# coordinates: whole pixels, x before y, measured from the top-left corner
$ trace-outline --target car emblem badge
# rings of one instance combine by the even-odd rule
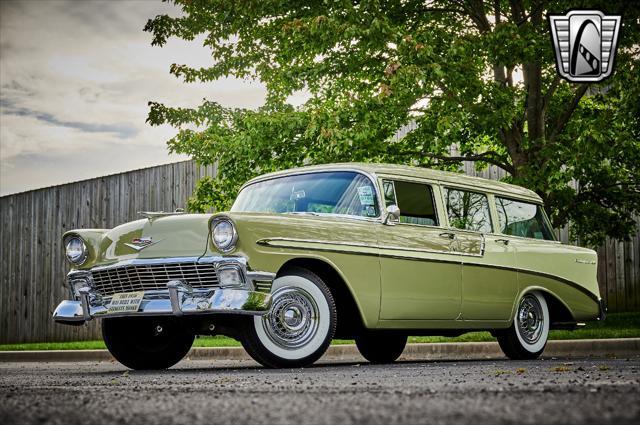
[[[154,242],[152,241],[152,237],[142,237],[140,238],[134,238],[131,243],[127,243],[123,244],[137,251],[140,251],[152,245],[154,245],[160,242],[160,240]]]
[[[553,43],[555,50],[557,70],[561,77],[573,82],[600,82],[612,74],[621,20],[621,16],[606,16],[601,11],[587,10],[573,10],[564,15],[549,15],[549,21]]]

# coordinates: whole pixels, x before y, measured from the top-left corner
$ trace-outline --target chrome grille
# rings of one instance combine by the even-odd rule
[[[217,274],[213,264],[209,263],[187,262],[183,263],[147,264],[133,264],[96,269],[91,271],[96,290],[105,297],[118,292],[130,292],[134,291],[166,289],[167,282],[171,280],[181,280],[194,287],[218,287],[218,281]]]

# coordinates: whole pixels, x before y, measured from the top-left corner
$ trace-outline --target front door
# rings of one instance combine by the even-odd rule
[[[435,193],[439,196],[438,187],[427,183],[392,179],[382,181],[386,205],[396,204],[401,212],[399,222],[394,225],[379,225],[379,234],[382,294],[380,320],[453,320],[459,316],[461,304],[461,287],[462,267],[459,257],[450,254],[455,248],[456,241],[451,238],[451,233],[439,226],[441,219],[438,215]]]

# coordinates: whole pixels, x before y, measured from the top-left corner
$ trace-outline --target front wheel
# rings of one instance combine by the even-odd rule
[[[189,352],[194,340],[194,334],[178,319],[171,317],[123,317],[121,318],[106,318],[102,320],[102,332],[104,341],[110,353],[121,363],[125,366],[137,370],[152,370],[167,369],[181,360]]]
[[[274,280],[272,287],[272,307],[267,314],[250,318],[245,324],[241,340],[244,348],[253,359],[264,366],[273,368],[294,367],[302,367],[310,365],[322,356],[328,347],[335,333],[337,318],[335,303],[330,290],[318,276],[308,270],[300,268],[293,268],[283,275]]]
[[[505,355],[511,359],[516,360],[526,360],[538,358],[543,352],[547,342],[549,331],[549,314],[547,304],[542,294],[538,292],[532,292],[524,295],[519,302],[513,322],[512,326],[503,333],[498,335],[498,342]]]

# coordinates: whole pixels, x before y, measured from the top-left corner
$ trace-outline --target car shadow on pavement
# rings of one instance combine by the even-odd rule
[[[264,371],[276,374],[280,373],[284,374],[314,372],[325,370],[345,369],[354,367],[373,368],[383,368],[421,365],[435,365],[450,366],[458,364],[465,366],[469,364],[484,365],[513,363],[510,359],[468,359],[446,360],[402,360],[389,364],[373,364],[366,361],[361,362],[351,361],[330,361],[322,362],[303,368],[284,368],[278,369],[266,368],[250,361],[242,361],[235,365],[227,364],[231,361],[217,360],[186,360],[169,369],[163,370],[132,370],[123,366],[116,370],[76,371],[71,374],[111,377],[116,377],[125,374],[135,376],[158,375],[185,375],[203,373],[210,373],[249,372]],[[545,359],[527,361],[527,363],[543,363]],[[563,361],[559,358],[553,358],[554,361]],[[193,367],[195,362],[199,367]],[[209,362],[210,366],[203,366]]]

